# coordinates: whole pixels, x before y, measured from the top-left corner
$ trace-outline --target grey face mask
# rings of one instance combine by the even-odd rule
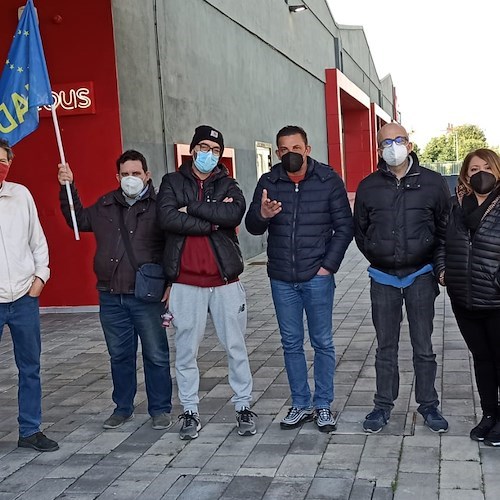
[[[144,183],[142,179],[138,177],[130,176],[131,175],[121,178],[120,184],[123,191],[129,198],[134,198],[140,194],[144,188]]]
[[[401,165],[405,161],[408,156],[407,148],[405,145],[393,143],[392,145],[387,147],[382,150],[382,156],[386,163],[390,166],[395,167]]]

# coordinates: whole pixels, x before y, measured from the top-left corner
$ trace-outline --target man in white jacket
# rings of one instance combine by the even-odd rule
[[[41,416],[41,397],[40,364],[41,344],[39,306],[39,296],[50,274],[47,242],[39,220],[37,210],[32,196],[26,187],[19,184],[5,181],[12,163],[13,153],[7,142],[0,138],[0,338],[4,329],[4,325],[8,325],[13,342],[15,358],[19,374],[18,404],[19,408],[19,435],[18,446],[43,452],[58,450],[58,444],[40,432]]]

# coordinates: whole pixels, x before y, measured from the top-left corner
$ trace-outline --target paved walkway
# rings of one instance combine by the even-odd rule
[[[198,439],[191,442],[179,441],[177,425],[166,432],[153,430],[146,410],[142,367],[135,419],[116,430],[102,430],[102,423],[112,410],[108,356],[96,313],[60,314],[43,314],[43,390],[44,422],[48,435],[60,441],[60,451],[43,454],[17,447],[17,379],[8,332],[0,345],[0,500],[15,499],[167,499],[311,499],[395,500],[414,499],[468,500],[497,499],[500,495],[500,451],[471,441],[467,436],[479,411],[468,352],[459,334],[444,292],[437,299],[434,340],[439,366],[438,390],[451,428],[446,435],[435,435],[423,426],[422,418],[415,412],[414,384],[407,324],[403,324],[400,351],[401,392],[390,422],[378,435],[364,435],[360,424],[371,407],[374,389],[374,331],[371,321],[366,263],[353,244],[336,278],[335,341],[337,351],[336,396],[333,408],[340,412],[338,431],[331,435],[319,433],[312,422],[297,430],[281,431],[278,423],[287,411],[289,393],[263,255],[248,263],[243,279],[248,294],[248,344],[254,381],[255,412],[259,413],[259,430],[256,436],[242,438],[237,435],[224,354],[211,326],[200,349],[202,430]],[[174,400],[174,415],[180,414],[178,399]],[[172,331],[168,332],[173,355],[174,351]],[[307,342],[308,360],[313,358]]]

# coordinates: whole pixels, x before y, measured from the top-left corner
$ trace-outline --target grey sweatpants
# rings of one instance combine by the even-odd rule
[[[198,349],[205,332],[208,311],[210,312],[218,338],[226,350],[228,361],[228,372],[229,383],[234,393],[232,400],[237,411],[250,406],[252,387],[252,377],[244,338],[247,320],[246,293],[240,281],[226,285],[209,288],[173,283],[169,300],[169,308],[173,316],[172,323],[175,329],[176,356],[175,367],[179,398],[184,410],[198,412],[199,372],[197,362]]]

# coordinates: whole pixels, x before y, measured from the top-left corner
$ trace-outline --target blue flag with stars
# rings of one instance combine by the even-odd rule
[[[0,80],[0,136],[9,142],[11,146],[15,144],[39,126],[38,106],[53,104],[50,84],[36,14],[32,0],[28,0],[22,14],[10,48]]]

